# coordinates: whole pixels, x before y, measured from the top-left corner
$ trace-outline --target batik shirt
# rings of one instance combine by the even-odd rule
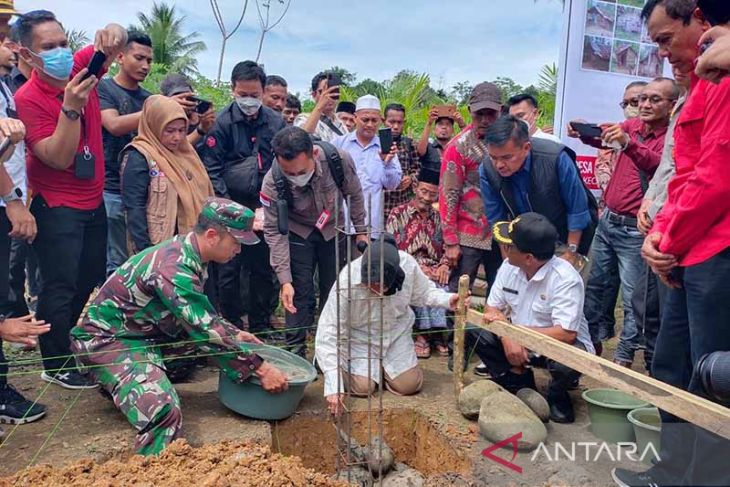
[[[240,330],[217,314],[203,291],[207,265],[203,264],[195,233],[179,236],[138,253],[121,266],[104,284],[79,324],[71,332],[72,350],[81,366],[111,365],[145,360],[164,369],[159,346],[173,342],[193,345],[216,360],[231,380],[244,381],[261,363],[261,357],[248,352],[235,337]]]
[[[411,177],[411,184],[403,189],[385,190],[385,202],[384,217],[387,219],[392,209],[400,205],[407,203],[413,198],[415,184],[420,168],[420,159],[412,139],[404,136],[396,141],[398,152],[398,159],[401,165],[402,175]]]
[[[427,268],[433,273],[441,265],[449,263],[443,252],[443,241],[439,214],[431,207],[426,214],[421,213],[412,201],[392,209],[386,224],[386,231],[394,235],[398,249],[403,251],[414,257],[422,269]]]

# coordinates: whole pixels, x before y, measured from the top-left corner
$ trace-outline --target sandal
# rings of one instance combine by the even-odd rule
[[[415,346],[414,344],[415,351],[417,358],[425,359],[430,358],[431,354],[431,349],[430,345],[426,340],[419,336],[415,341]]]
[[[440,343],[435,346],[437,352],[440,356],[445,357],[449,355],[449,351],[448,346],[442,343]]]

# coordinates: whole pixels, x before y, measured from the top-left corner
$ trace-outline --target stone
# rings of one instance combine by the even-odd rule
[[[501,386],[490,380],[479,380],[465,387],[461,392],[458,399],[458,407],[463,416],[468,419],[478,419],[482,400],[486,397],[497,392],[506,392]]]
[[[517,439],[517,448],[521,451],[532,451],[547,438],[547,430],[544,424],[527,405],[515,396],[505,391],[499,391],[485,397],[482,401],[478,421],[481,435],[486,439],[494,443],[501,442],[519,433],[521,437]],[[508,443],[503,446],[508,449],[513,448],[513,443]]]
[[[381,484],[381,487],[423,487],[425,484],[425,479],[423,475],[416,470],[411,468],[404,464],[399,463],[395,466],[394,470],[384,477]]]
[[[542,422],[545,423],[549,422],[550,416],[550,409],[547,400],[538,392],[530,388],[524,388],[517,391],[516,396],[518,398],[529,407]]]
[[[376,437],[371,440],[368,448],[365,451],[365,458],[369,469],[373,476],[377,478],[382,471],[383,476],[388,473],[393,467],[395,462],[395,457],[393,451],[383,440],[382,444],[379,439]]]
[[[373,478],[366,468],[358,466],[353,466],[348,469],[344,469],[331,476],[331,479],[349,482],[350,485],[360,487],[373,487]]]

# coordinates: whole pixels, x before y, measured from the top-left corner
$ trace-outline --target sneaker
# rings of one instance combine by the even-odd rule
[[[534,378],[534,373],[532,369],[528,369],[521,374],[517,374],[510,371],[500,377],[492,378],[492,380],[512,394],[516,394],[517,391],[523,388],[537,389]]]
[[[26,399],[24,396],[8,384],[0,385],[0,423],[23,424],[35,421],[44,416],[46,412],[45,406]]]
[[[482,363],[478,364],[475,368],[474,366],[473,372],[476,376],[485,377],[489,376],[490,374],[488,368]]]
[[[46,381],[56,384],[67,389],[93,389],[98,387],[98,384],[96,383],[88,377],[74,370],[75,371],[68,371],[54,374],[50,374],[44,371],[41,375],[41,378]]]
[[[613,479],[619,487],[660,487],[660,484],[656,478],[652,475],[650,470],[643,472],[636,472],[621,468],[613,468],[611,474]]]

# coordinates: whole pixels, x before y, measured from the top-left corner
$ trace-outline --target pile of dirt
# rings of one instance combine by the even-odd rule
[[[263,486],[277,487],[290,486],[341,487],[348,484],[329,479],[327,475],[305,468],[298,457],[289,457],[271,452],[268,446],[229,441],[194,449],[183,440],[177,440],[159,455],[150,457],[134,456],[125,461],[112,460],[98,465],[88,458],[59,469],[46,465],[32,467],[0,480],[0,487],[11,486],[85,486],[110,487],[137,486],[142,487],[163,486],[180,487],[193,486],[208,487]]]

